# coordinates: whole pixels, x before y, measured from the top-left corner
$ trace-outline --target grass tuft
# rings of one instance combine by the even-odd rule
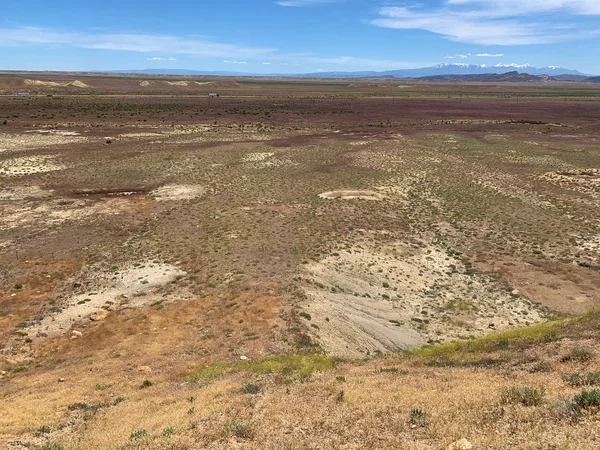
[[[315,354],[293,354],[291,355],[276,355],[253,361],[245,361],[229,365],[222,363],[216,363],[199,368],[189,374],[189,378],[193,380],[204,381],[209,381],[223,375],[248,371],[259,374],[277,373],[282,375],[291,380],[305,380],[309,378],[316,372],[321,372],[335,368],[335,361],[331,358],[323,355]]]
[[[501,396],[501,403],[506,404],[521,404],[524,406],[538,406],[544,403],[546,394],[546,390],[544,387],[536,388],[514,386],[505,388]]]

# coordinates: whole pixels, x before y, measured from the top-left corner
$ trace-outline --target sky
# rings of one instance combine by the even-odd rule
[[[3,2],[0,12],[0,70],[71,70],[76,71],[130,70],[160,68],[257,73],[305,73],[323,71],[375,71],[427,67],[441,63],[496,64],[529,64],[539,67],[554,65],[600,75],[600,0],[201,0],[76,0],[15,0]]]

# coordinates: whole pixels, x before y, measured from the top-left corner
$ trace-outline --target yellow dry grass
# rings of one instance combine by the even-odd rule
[[[33,432],[44,424],[53,432],[30,439],[38,445],[54,443],[57,449],[179,449],[200,448],[223,449],[235,448],[328,449],[443,449],[464,437],[477,448],[500,449],[598,449],[598,416],[592,410],[570,417],[564,403],[582,389],[563,383],[562,377],[572,373],[598,371],[597,337],[600,314],[592,313],[580,318],[496,334],[470,342],[470,352],[455,351],[468,344],[446,344],[437,348],[452,348],[455,357],[440,366],[439,354],[423,349],[405,355],[359,361],[334,362],[325,356],[316,354],[271,356],[239,362],[203,364],[186,373],[167,369],[155,375],[133,371],[116,377],[119,362],[105,360],[103,370],[95,365],[89,372],[80,367],[74,383],[59,384],[49,375],[37,377],[35,383],[25,379],[16,389],[20,400],[11,402],[10,421],[4,420],[3,429],[8,434],[27,429]],[[545,389],[547,393],[542,403],[536,406],[504,403],[501,396],[505,389],[520,386]],[[48,407],[53,402],[64,405],[84,400],[88,404],[104,404],[96,413],[87,413],[87,420],[64,406]],[[585,349],[586,358],[564,359],[574,349]],[[113,373],[104,390],[94,390],[93,385],[106,379]],[[59,392],[47,393],[46,383],[65,387]],[[140,389],[145,378],[152,379],[152,386]],[[304,373],[303,377],[288,376],[295,372]],[[58,423],[67,424],[59,431]],[[507,342],[498,348],[496,342]],[[32,405],[40,405],[41,413]],[[124,401],[114,402],[121,395]]]

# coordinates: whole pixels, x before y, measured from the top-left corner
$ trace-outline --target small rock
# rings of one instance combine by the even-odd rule
[[[246,356],[243,355],[238,358],[241,360],[248,360],[250,359]]]
[[[72,330],[72,336],[76,338],[81,337],[83,336],[82,332],[81,332],[77,330]]]
[[[7,364],[12,365],[16,365],[17,363],[17,361],[12,359],[7,358],[5,361]]]
[[[114,305],[110,305],[107,309],[107,311],[116,311],[117,309],[118,308]]]
[[[137,368],[136,366],[136,371],[145,373],[149,373],[153,371],[152,370],[149,366],[138,366]]]
[[[31,347],[29,346],[25,346],[20,349],[20,351],[24,353],[28,353],[31,352]]]
[[[5,371],[1,371],[0,374],[2,376],[4,376],[8,373]]]
[[[58,381],[60,383],[65,382],[65,379],[63,378],[59,378]]]
[[[94,312],[89,316],[90,320],[95,321],[101,321],[105,319],[107,317],[108,313],[107,311],[103,310],[99,310]]]
[[[448,446],[448,450],[470,450],[474,448],[473,446],[467,439],[463,438],[453,443]]]

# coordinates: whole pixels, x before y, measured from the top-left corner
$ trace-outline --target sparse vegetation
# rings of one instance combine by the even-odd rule
[[[597,305],[600,247],[597,89],[576,85],[409,83],[397,80],[317,80],[138,77],[115,74],[84,79],[94,88],[51,87],[51,96],[0,97],[9,125],[0,137],[0,255],[3,407],[0,422],[1,443],[52,450],[80,448],[158,449],[169,448],[333,448],[348,445],[364,448],[446,448],[463,436],[477,448],[596,448],[598,401],[597,347],[600,313],[586,311]],[[202,101],[209,89],[224,93],[218,100]],[[0,82],[22,82],[18,75],[5,75]]]
[[[589,373],[585,374],[573,373],[573,374],[566,376],[562,378],[564,382],[572,386],[589,386],[600,385],[600,373]]]
[[[248,421],[239,419],[232,419],[225,422],[224,427],[225,432],[227,436],[234,436],[238,438],[245,439],[252,439],[254,435],[254,431],[252,425]]]
[[[512,386],[504,389],[501,396],[501,402],[504,404],[521,404],[524,406],[539,406],[545,401],[546,389],[542,387],[536,388],[517,386]]]

